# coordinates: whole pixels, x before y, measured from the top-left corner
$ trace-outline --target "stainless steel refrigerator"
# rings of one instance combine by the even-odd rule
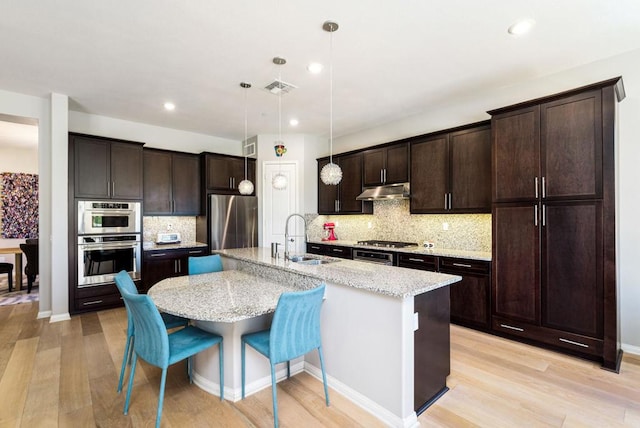
[[[253,196],[225,195],[209,195],[207,199],[207,215],[196,217],[196,239],[200,242],[204,242],[208,244],[210,250],[254,247],[258,246],[258,222],[257,197]]]

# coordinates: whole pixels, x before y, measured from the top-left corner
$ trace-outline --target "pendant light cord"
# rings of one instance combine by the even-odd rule
[[[248,153],[247,152],[247,148],[248,124],[247,126],[248,121],[247,117],[248,113],[247,102],[247,92],[248,88],[245,88],[244,95],[245,112],[244,123],[244,134],[243,151],[245,155],[244,175],[244,179],[247,180],[247,171],[248,167],[247,166],[248,162],[247,157]]]
[[[329,67],[330,89],[330,163],[332,163],[332,154],[333,132],[333,32],[330,32],[330,62]]]

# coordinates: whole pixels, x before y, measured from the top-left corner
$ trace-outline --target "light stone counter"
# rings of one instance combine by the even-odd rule
[[[184,276],[165,279],[152,286],[148,293],[158,308],[164,312],[194,320],[229,323],[256,317],[274,312],[280,295],[284,292],[301,290],[293,286],[279,283],[241,271],[230,270],[221,272]]]
[[[188,248],[192,248],[207,247],[207,244],[195,241],[183,241],[178,243],[162,244],[158,244],[152,241],[143,241],[143,251],[166,250],[172,250]]]
[[[416,246],[401,248],[393,248],[375,247],[364,245],[360,245],[355,241],[344,240],[324,241],[311,240],[309,243],[330,245],[369,249],[386,250],[398,253],[406,253],[437,256],[459,258],[464,259],[486,261],[492,261],[492,256],[491,252],[479,251],[455,250],[457,249],[436,248],[428,249],[420,246]]]
[[[213,252],[229,258],[255,265],[252,273],[260,276],[273,277],[273,271],[287,272],[308,278],[343,285],[393,297],[400,298],[413,297],[462,280],[460,276],[437,273],[336,258],[324,257],[314,255],[311,257],[327,259],[335,262],[318,265],[308,265],[287,261],[282,258],[272,259],[269,248],[255,247],[242,249],[214,250]],[[241,270],[246,270],[252,268],[246,265],[237,267]]]

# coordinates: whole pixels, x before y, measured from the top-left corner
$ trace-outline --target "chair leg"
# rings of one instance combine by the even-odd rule
[[[34,276],[30,275],[27,276],[28,284],[27,293],[28,295],[31,291],[33,284],[34,280],[35,280]]]
[[[124,408],[124,415],[127,415],[128,413],[129,406],[130,402],[131,391],[132,391],[136,365],[137,361],[137,354],[134,353],[133,360],[131,367],[130,375],[127,393]]]
[[[223,343],[224,342],[220,341],[219,346],[219,365],[220,377],[219,375],[220,381],[220,400],[223,401],[224,399],[224,366],[223,361],[224,363],[223,350]]]
[[[287,378],[290,378],[290,361],[287,361]]]
[[[322,347],[318,347],[318,350],[321,367],[322,374],[324,387],[325,397],[326,401],[326,405],[329,406],[330,404],[329,400],[328,387],[327,383],[323,356]]]
[[[244,399],[245,397],[245,347],[245,343],[243,339],[241,342],[241,398]]]
[[[276,383],[275,364],[270,362],[271,369],[272,387],[273,412],[274,420],[274,428],[278,428],[279,424],[278,423],[278,419],[277,396],[277,387]]]
[[[12,269],[9,273],[8,271],[8,291],[11,292],[13,287],[13,274]]]
[[[133,336],[128,336],[127,339],[122,362],[121,371],[118,384],[117,391],[119,393],[122,391],[123,381],[127,363],[131,364],[130,363],[131,359],[131,354],[130,350],[134,347],[132,346]]]
[[[167,368],[164,368],[162,371],[160,389],[159,393],[159,397],[156,422],[155,428],[160,428],[160,424],[162,413],[163,404],[165,388],[166,384]]]

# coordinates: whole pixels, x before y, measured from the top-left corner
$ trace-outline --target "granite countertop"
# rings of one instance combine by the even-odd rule
[[[171,250],[189,248],[207,247],[207,244],[199,242],[193,241],[175,243],[167,244],[158,244],[152,241],[143,241],[143,251],[166,250]]]
[[[233,322],[274,312],[280,295],[284,292],[295,291],[300,291],[291,285],[285,285],[244,272],[236,270],[228,270],[219,272],[170,278],[161,281],[149,289],[148,294],[160,310],[175,315],[195,320],[219,322]]]
[[[381,247],[379,248],[357,244],[357,241],[342,240],[328,241],[324,241],[310,240],[309,243],[342,246],[357,248],[388,250],[399,253],[407,253],[438,256],[485,261],[492,261],[492,252],[478,251],[458,250],[454,249],[436,248],[428,249],[420,246],[416,246],[401,248],[387,248]]]
[[[212,251],[229,258],[251,263],[264,268],[277,269],[302,275],[308,277],[399,298],[412,297],[460,281],[460,276],[396,267],[350,260],[312,255],[313,258],[332,260],[334,262],[317,265],[308,265],[287,261],[281,257],[276,259],[271,258],[270,249],[261,247],[240,249],[216,250]]]

